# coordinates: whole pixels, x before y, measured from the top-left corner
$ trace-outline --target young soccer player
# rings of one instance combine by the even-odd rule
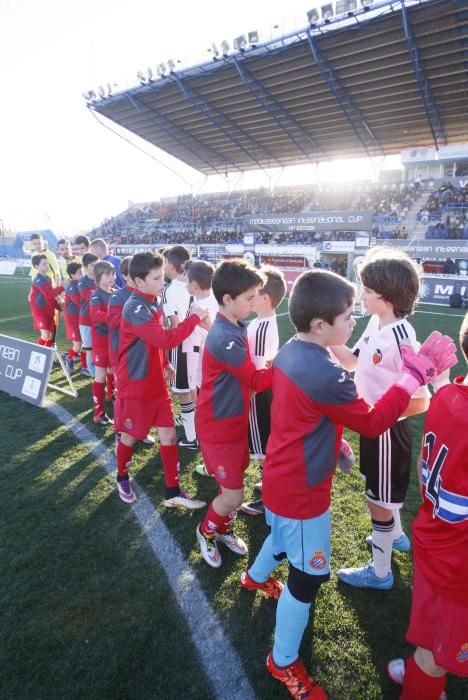
[[[414,579],[411,618],[406,637],[408,642],[417,646],[414,655],[406,659],[396,659],[390,662],[388,669],[394,681],[403,684],[402,700],[438,700],[443,697],[447,672],[468,678],[468,387],[468,375],[457,378],[454,383],[439,389],[433,399],[425,421],[422,452],[419,462],[423,502],[413,522]],[[464,357],[468,362],[468,313],[461,327],[460,344]]]
[[[222,542],[232,551],[240,555],[247,555],[247,547],[244,541],[233,532],[232,526],[235,513],[243,501],[243,488],[244,472],[249,464],[248,431],[248,411],[251,391],[263,391],[271,386],[271,369],[257,370],[250,357],[246,328],[242,322],[252,311],[258,287],[264,283],[264,278],[244,260],[223,261],[214,272],[212,283],[214,296],[218,302],[220,310],[207,336],[202,361],[202,384],[198,399],[196,416],[198,436],[207,472],[214,476],[219,486],[219,493],[210,505],[205,519],[196,531],[203,558],[211,567],[218,568],[222,563],[217,543]]]
[[[191,297],[198,303],[208,310],[210,321],[214,321],[219,310],[219,305],[212,291],[212,280],[214,268],[208,261],[192,261],[187,269],[187,289]],[[192,333],[182,344],[182,349],[187,358],[187,373],[188,385],[192,395],[193,402],[195,403],[201,386],[202,378],[202,360],[206,337],[208,332],[205,328],[197,326]]]
[[[78,288],[80,299],[79,327],[83,350],[86,354],[87,368],[90,377],[94,378],[95,374],[94,364],[92,364],[91,349],[91,322],[89,312],[89,300],[92,292],[96,287],[94,276],[94,266],[98,260],[97,256],[90,253],[85,253],[82,258],[83,274],[82,278],[78,281]]]
[[[193,300],[187,289],[187,278],[185,272],[185,267],[190,258],[190,254],[186,247],[178,244],[164,250],[165,268],[165,275],[170,281],[164,290],[162,300],[164,315],[168,320],[171,328],[176,328],[179,323],[186,318]],[[198,443],[195,428],[195,406],[189,389],[187,373],[187,357],[181,345],[170,352],[170,361],[175,371],[175,376],[171,383],[171,390],[178,395],[180,406],[182,422],[186,438],[179,440],[179,446],[189,449],[198,449]]]
[[[106,387],[106,400],[111,401],[114,391],[114,377],[109,358],[108,339],[109,331],[107,321],[109,303],[115,278],[115,267],[107,261],[96,262],[93,271],[97,287],[92,291],[89,304],[91,327],[92,362],[95,368],[95,375],[92,385],[92,392],[94,411],[94,422],[100,425],[107,425],[113,422],[106,413],[104,407],[104,391]]]
[[[402,368],[401,341],[409,342],[415,350],[419,347],[414,330],[407,319],[414,309],[419,289],[419,275],[417,266],[405,253],[394,250],[372,249],[359,268],[362,287],[361,301],[371,318],[363,334],[352,350],[345,347],[331,349],[347,371],[355,370],[355,380],[358,392],[368,403],[374,404],[394,382]],[[367,540],[372,549],[372,563],[356,568],[342,569],[337,573],[340,580],[352,586],[388,590],[393,586],[393,576],[391,568],[392,548],[406,553],[410,548],[410,541],[401,528],[400,513],[409,484],[412,450],[411,424],[408,417],[427,410],[430,398],[428,387],[420,387],[416,391],[403,415],[389,430],[375,438],[360,435],[360,471],[365,480],[366,497],[372,520],[372,534]]]
[[[36,273],[33,279],[30,293],[28,297],[31,307],[34,325],[34,328],[40,330],[40,336],[36,343],[48,347],[52,347],[55,339],[56,322],[56,313],[62,308],[56,297],[64,291],[63,286],[53,287],[50,277],[47,274],[49,267],[49,263],[45,254],[39,254],[32,257],[32,264],[33,268]]]
[[[284,276],[281,271],[274,267],[264,266],[260,270],[266,277],[266,284],[257,290],[253,309],[257,315],[256,319],[249,324],[247,331],[250,353],[252,359],[257,369],[265,368],[268,362],[272,361],[279,348],[279,341],[276,310],[284,297],[286,290]],[[249,410],[249,445],[250,457],[260,461],[260,482],[255,485],[256,489],[261,492],[261,478],[266,446],[270,433],[270,411],[272,399],[271,388],[257,393],[251,398]],[[240,510],[249,515],[260,515],[264,512],[262,499],[256,501],[243,503]]]
[[[164,503],[165,507],[180,507],[188,509],[202,508],[206,503],[194,499],[179,488],[179,462],[171,400],[165,379],[166,351],[179,345],[206,316],[206,311],[197,305],[193,307],[190,315],[175,328],[166,330],[162,326],[156,298],[161,294],[164,285],[162,256],[158,254],[143,253],[135,255],[131,261],[129,272],[137,290],[130,297],[124,305],[120,330],[120,346],[117,379],[118,392],[115,407],[115,431],[121,435],[117,445],[118,490],[120,498],[127,503],[135,501],[135,495],[129,482],[128,470],[131,463],[133,447],[136,441],[145,438],[152,426],[156,426],[160,440],[160,453],[165,475],[166,491]]]
[[[274,646],[267,659],[268,672],[285,684],[294,698],[320,700],[328,696],[311,678],[299,658],[299,648],[309,617],[309,611],[321,584],[330,578],[330,490],[341,441],[343,425],[371,436],[380,434],[401,415],[416,387],[455,362],[454,346],[450,339],[434,333],[417,354],[410,348],[404,348],[405,365],[394,386],[372,407],[359,397],[347,371],[333,361],[328,352],[329,346],[347,343],[354,327],[353,310],[354,286],[341,277],[328,271],[314,270],[303,273],[294,284],[289,304],[290,319],[299,333],[281,348],[273,362],[273,400],[271,412],[271,430],[264,467],[262,492],[266,518],[271,530],[253,564],[241,577],[241,586],[249,590],[263,590],[269,597],[278,598]],[[286,558],[289,564],[289,575],[285,587],[269,575]]]
[[[81,364],[81,371],[86,370],[84,374],[89,377],[89,373],[87,369],[86,354],[81,348],[81,338],[79,324],[80,298],[78,288],[78,284],[83,275],[82,267],[81,263],[72,262],[67,265],[67,274],[70,281],[67,285],[65,291],[65,299],[64,312],[66,328],[66,337],[72,344],[66,356],[67,365],[70,372],[74,370],[74,361],[75,357],[80,356]]]

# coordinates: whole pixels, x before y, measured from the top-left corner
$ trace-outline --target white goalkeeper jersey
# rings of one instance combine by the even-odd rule
[[[413,328],[405,318],[399,319],[392,323],[379,328],[379,319],[378,315],[372,315],[364,332],[352,350],[358,356],[354,379],[358,392],[367,402],[373,405],[393,384],[401,370],[403,365],[400,345],[402,341],[409,342],[414,349],[418,350],[420,346]],[[413,398],[430,397],[430,392],[426,386],[420,386],[413,395]]]

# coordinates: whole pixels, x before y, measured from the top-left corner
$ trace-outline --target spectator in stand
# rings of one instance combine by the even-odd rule
[[[455,261],[448,257],[444,264],[443,273],[446,274],[456,274],[457,271]]]
[[[103,239],[97,238],[92,241],[90,248],[90,252],[98,257],[99,261],[105,261],[110,263],[114,266],[116,275],[115,282],[115,286],[121,288],[125,286],[125,282],[122,278],[120,272],[121,258],[109,254],[107,243]]]

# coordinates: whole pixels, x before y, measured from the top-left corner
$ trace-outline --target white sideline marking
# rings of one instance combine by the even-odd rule
[[[243,670],[239,657],[229,640],[225,637],[222,626],[204,593],[191,567],[187,564],[179,547],[150,500],[141,487],[133,480],[132,484],[138,497],[136,502],[127,506],[131,508],[155,556],[163,568],[189,629],[203,669],[212,686],[216,698],[238,700],[238,698],[254,700],[255,694],[251,685]],[[115,458],[112,452],[95,437],[86,427],[64,408],[49,400],[44,406],[70,429],[79,441],[83,443],[100,463],[110,476],[115,477]]]

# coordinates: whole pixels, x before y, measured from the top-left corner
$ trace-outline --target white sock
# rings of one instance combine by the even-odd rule
[[[394,522],[393,518],[389,521],[382,522],[372,519],[372,547],[373,563],[376,576],[384,579],[391,570],[391,560],[394,531]]]
[[[397,540],[403,533],[400,517],[400,510],[399,509],[392,511],[394,520],[393,540]]]
[[[184,428],[186,439],[191,442],[196,441],[195,420],[195,407],[193,402],[185,404],[181,404],[181,415],[182,423]]]

